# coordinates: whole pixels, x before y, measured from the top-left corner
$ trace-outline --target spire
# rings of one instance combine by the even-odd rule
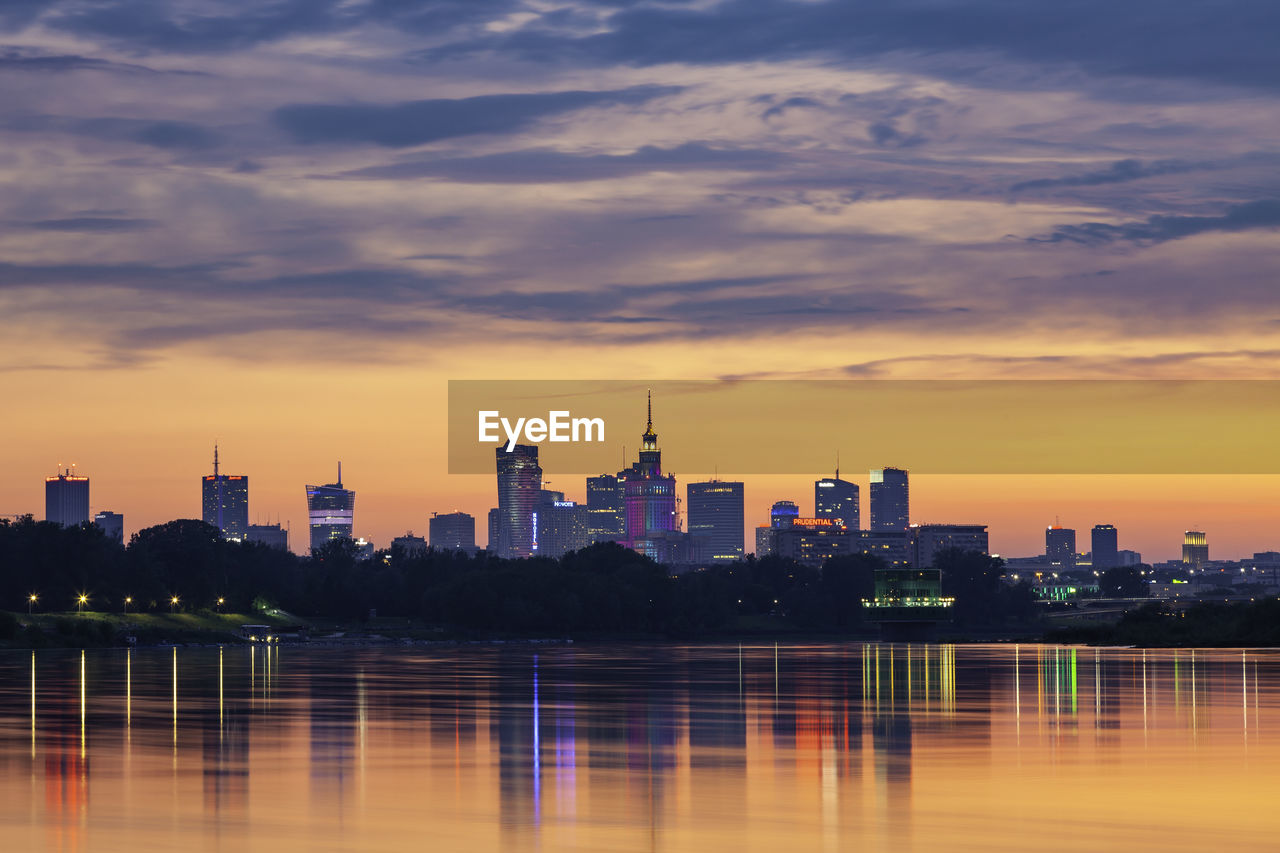
[[[652,398],[651,389],[647,390],[648,408],[647,431],[652,433]]]
[[[835,479],[839,481],[839,450],[837,450],[836,458]]]
[[[214,473],[216,479],[219,473],[219,465],[218,446],[215,442],[213,463],[214,469]]]
[[[338,461],[337,466],[338,464],[337,486],[340,487],[342,486],[342,480],[341,461]]]

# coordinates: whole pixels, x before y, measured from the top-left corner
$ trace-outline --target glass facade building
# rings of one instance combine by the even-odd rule
[[[625,524],[625,471],[617,474],[604,474],[586,479],[586,510],[588,518],[588,535],[591,542],[623,541]]]
[[[339,462],[337,483],[318,486],[307,485],[306,490],[310,532],[310,549],[315,550],[323,547],[327,542],[342,538],[353,538],[355,491],[342,487],[341,466]]]
[[[239,541],[244,540],[249,528],[248,495],[249,488],[247,476],[220,474],[218,450],[215,445],[213,466],[215,473],[202,477],[202,518],[204,522],[220,529],[224,538]]]
[[[496,554],[504,558],[526,558],[534,553],[533,517],[542,492],[542,471],[538,462],[538,447],[534,445],[517,445],[509,453],[504,446],[495,447],[498,497],[497,540]],[[494,543],[490,542],[489,550],[495,551]]]
[[[857,484],[840,479],[837,472],[835,477],[819,479],[815,482],[814,493],[815,516],[821,518],[841,519],[848,530],[858,530],[860,526],[860,492]]]
[[[439,550],[475,552],[476,548],[475,537],[475,518],[464,511],[442,514],[433,513],[429,521],[429,543],[432,548]]]
[[[908,472],[902,469],[892,468],[873,469],[870,473],[870,530],[875,531],[905,531],[909,525],[909,491]]]
[[[1111,524],[1100,524],[1093,527],[1091,533],[1091,563],[1094,570],[1104,570],[1120,566],[1121,562],[1118,547],[1118,536],[1117,529]]]
[[[688,534],[705,539],[701,549],[703,559],[712,563],[740,561],[744,555],[744,483],[713,480],[706,482],[688,483],[687,491]]]

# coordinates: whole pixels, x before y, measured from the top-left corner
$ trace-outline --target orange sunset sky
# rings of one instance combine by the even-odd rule
[[[956,27],[913,4],[890,5],[858,24],[859,39],[833,38],[853,25],[834,3],[583,4],[571,14],[536,5],[465,3],[427,19],[387,4],[265,8],[250,27],[232,13],[168,20],[164,4],[140,4],[105,15],[63,9],[2,11],[0,143],[0,514],[43,513],[43,477],[72,462],[92,479],[92,509],[123,512],[127,531],[199,512],[199,483],[219,442],[226,472],[251,476],[250,519],[290,522],[294,549],[305,543],[304,484],[331,482],[338,459],[357,498],[355,531],[382,546],[409,529],[425,535],[430,512],[460,509],[476,515],[479,540],[495,496],[494,477],[447,475],[446,382],[451,379],[969,378],[1278,378],[1276,273],[1280,266],[1280,114],[1276,99],[1273,43],[1201,29],[1195,55],[1150,35],[1140,14],[1111,23],[1125,62],[1057,7],[1038,10],[1033,28]],[[1280,476],[923,476],[912,479],[913,520],[989,523],[992,551],[1015,556],[1041,553],[1047,523],[1077,527],[1081,551],[1095,522],[1120,527],[1120,544],[1156,561],[1178,555],[1184,529],[1206,530],[1213,558],[1279,547]],[[812,480],[827,470],[747,480],[747,525],[760,523],[776,498],[812,505]],[[551,486],[581,500],[584,482],[547,470]],[[618,442],[632,447],[644,424],[640,407]]]

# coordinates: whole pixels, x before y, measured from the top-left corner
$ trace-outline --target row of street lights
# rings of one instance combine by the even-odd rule
[[[82,615],[84,607],[89,601],[89,596],[84,593],[79,593],[76,598],[77,613]],[[29,615],[33,614],[34,607],[39,601],[38,593],[31,593],[28,598],[28,611]],[[180,603],[180,596],[174,595],[170,599],[171,612],[176,612],[176,608]],[[124,611],[127,615],[129,606],[133,603],[133,596],[127,596],[123,599]],[[216,601],[217,608],[220,613],[225,603],[225,597],[219,597]]]

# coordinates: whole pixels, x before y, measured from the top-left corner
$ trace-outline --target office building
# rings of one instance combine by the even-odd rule
[[[701,548],[703,558],[712,563],[731,562],[744,559],[744,483],[713,480],[706,482],[688,483],[687,488],[687,530],[690,535],[706,539]]]
[[[76,526],[90,521],[89,500],[90,478],[73,474],[69,468],[62,473],[45,479],[45,520],[65,526]]]
[[[896,468],[873,469],[870,473],[870,530],[875,531],[906,531],[909,525],[909,494],[908,471]]]
[[[571,551],[580,550],[590,544],[588,529],[588,506],[564,499],[563,492],[544,490],[534,513],[534,553],[540,556],[558,558]]]
[[[501,527],[501,515],[497,507],[490,509],[487,515],[487,538],[486,551],[492,555],[497,556],[498,552]]]
[[[1185,531],[1182,549],[1182,563],[1194,570],[1203,568],[1209,560],[1209,553],[1206,533],[1199,531]]]
[[[586,501],[588,520],[588,535],[591,542],[623,541],[625,524],[625,471],[617,474],[604,474],[586,479]]]
[[[849,548],[850,553],[872,556],[880,560],[889,568],[906,568],[912,565],[912,542],[908,530],[890,530],[884,531],[862,530],[849,532],[850,543]]]
[[[855,483],[840,479],[838,469],[834,477],[820,479],[815,482],[814,493],[815,516],[821,518],[840,519],[848,530],[859,530],[860,524],[859,488]]]
[[[1076,530],[1069,528],[1064,528],[1056,523],[1046,529],[1045,544],[1045,555],[1051,566],[1066,569],[1074,568],[1076,563]]]
[[[123,515],[110,511],[100,511],[94,517],[94,523],[101,529],[107,537],[123,545],[124,541],[123,532]]]
[[[495,447],[498,495],[497,555],[504,558],[525,558],[533,555],[533,517],[542,489],[542,470],[538,462],[538,447],[534,445],[515,445],[509,453],[504,446]],[[495,550],[492,541],[489,550]]]
[[[271,548],[288,551],[288,530],[278,524],[251,524],[246,527],[243,541],[253,543],[261,544]]]
[[[322,548],[327,542],[342,538],[353,538],[355,491],[343,488],[341,466],[339,461],[337,482],[320,486],[306,485],[310,535],[309,541],[311,550]]]
[[[404,535],[392,538],[392,551],[396,552],[405,557],[412,557],[424,555],[428,548],[428,543],[425,538],[413,535],[411,530]]]
[[[781,557],[793,559],[802,564],[819,568],[829,559],[850,552],[850,532],[838,519],[809,517],[793,517],[788,524],[773,529],[773,541],[774,553]]]
[[[677,530],[675,476],[663,475],[657,435],[653,428],[651,396],[648,405],[648,420],[646,430],[642,436],[638,461],[624,472],[624,545],[655,559],[659,559],[661,548],[651,541],[653,533]]]
[[[220,474],[218,448],[215,444],[213,463],[214,474],[202,476],[202,517],[204,522],[220,529],[224,538],[239,541],[243,539],[249,524],[248,495],[248,477],[243,475]]]
[[[989,541],[987,525],[965,524],[916,524],[910,526],[908,531],[911,553],[911,566],[917,568],[932,566],[936,555],[941,551],[953,548],[965,551],[974,551],[984,554],[989,553]]]
[[[469,514],[461,511],[443,514],[433,513],[429,521],[429,546],[437,550],[454,551],[462,550],[471,553],[476,552],[475,533],[475,519]]]
[[[755,549],[754,553],[757,559],[770,555],[774,553],[774,527],[761,525],[755,528]]]
[[[1118,536],[1116,528],[1109,524],[1100,524],[1093,527],[1091,533],[1091,551],[1090,560],[1092,569],[1100,571],[1120,566],[1121,562],[1118,547]]]

